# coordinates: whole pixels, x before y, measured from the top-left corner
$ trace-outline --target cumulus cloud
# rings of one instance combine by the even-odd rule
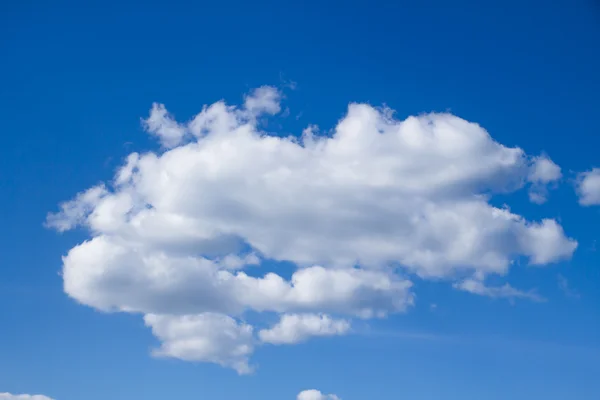
[[[49,397],[42,395],[37,395],[21,394],[19,395],[7,393],[0,393],[0,400],[54,400]]]
[[[269,86],[263,86],[254,90],[253,90],[251,94],[245,97],[244,105],[246,110],[253,115],[268,114],[274,115],[281,111],[280,101],[282,96],[278,90]]]
[[[577,184],[577,191],[579,198],[579,203],[584,206],[600,205],[600,168],[594,168],[591,170],[580,174]]]
[[[493,287],[486,286],[483,282],[475,279],[467,279],[454,285],[454,287],[460,290],[479,295],[495,298],[501,298],[514,299],[519,298],[528,299],[537,302],[543,302],[547,300],[533,291],[527,291],[527,292],[516,289],[508,284],[504,284],[503,286]]]
[[[547,201],[548,191],[548,185],[558,181],[562,176],[561,168],[546,156],[541,156],[533,158],[529,174],[527,178],[531,184],[528,195],[531,201],[538,204],[541,204]]]
[[[297,400],[339,400],[341,399],[337,396],[333,394],[324,394],[317,390],[312,389],[310,390],[305,390],[299,393],[297,397]]]
[[[233,271],[220,267],[220,263],[205,258],[186,255],[179,255],[132,247],[130,243],[120,243],[108,236],[98,236],[71,249],[63,261],[63,275],[65,292],[80,302],[104,311],[118,311],[167,314],[194,314],[206,312],[214,312],[238,315],[247,310],[280,312],[309,311],[323,311],[340,313],[368,318],[405,310],[412,302],[411,283],[389,272],[358,269],[332,269],[316,266],[298,269],[288,281],[273,272],[260,277],[253,277],[242,271]]]
[[[142,121],[148,132],[158,137],[162,145],[169,148],[177,146],[184,138],[186,134],[186,128],[175,121],[162,104],[154,103],[150,112],[150,116],[146,119]]]
[[[533,161],[528,178],[529,182],[534,182],[547,184],[558,180],[562,177],[561,168],[556,164],[552,160],[546,156],[534,157]]]
[[[212,313],[202,313],[204,314],[178,316],[149,314],[144,317],[145,323],[152,328],[154,335],[162,341],[162,345],[152,353],[156,356],[172,357],[188,361],[194,361],[211,362],[235,369],[240,374],[250,373],[252,369],[248,362],[254,346],[253,329],[250,325],[239,323],[227,315]]]
[[[268,329],[260,330],[259,335],[260,339],[265,343],[278,344],[292,344],[304,341],[315,336],[327,336],[342,335],[349,331],[350,327],[350,323],[346,320],[334,319],[327,315],[305,314],[284,314],[276,325]]]
[[[373,318],[407,310],[414,302],[410,274],[429,280],[506,274],[516,259],[526,259],[530,265],[541,266],[569,258],[578,245],[553,218],[534,221],[489,203],[494,194],[507,194],[531,185],[551,183],[560,173],[547,158],[530,157],[521,149],[500,145],[480,126],[449,114],[427,114],[398,121],[390,110],[352,103],[330,136],[319,135],[315,126],[296,137],[284,137],[260,131],[257,116],[279,113],[281,95],[275,88],[261,87],[245,97],[242,107],[230,106],[221,101],[206,107],[187,123],[176,122],[162,106],[154,105],[144,126],[164,144],[162,151],[130,154],[111,182],[85,190],[48,217],[47,224],[62,232],[80,225],[89,229],[90,239],[72,248],[62,260],[65,293],[82,303],[101,310],[142,313],[162,344],[163,354],[181,358],[185,352],[174,351],[189,340],[180,329],[166,329],[193,318],[197,337],[204,337],[205,327],[219,315],[220,327],[229,332],[248,327],[241,321],[246,311],[286,314],[330,314],[342,318]],[[212,361],[244,371],[244,358],[220,357],[199,351],[196,359]],[[311,337],[316,330],[297,322],[296,331]],[[281,337],[290,320],[283,316],[280,325],[272,328]],[[278,261],[294,267],[290,277],[277,269]]]

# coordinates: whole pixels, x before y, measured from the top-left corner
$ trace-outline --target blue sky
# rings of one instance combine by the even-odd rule
[[[599,260],[600,161],[597,117],[600,106],[600,7],[592,1],[433,2],[403,2],[238,2],[189,5],[185,2],[4,2],[0,7],[2,145],[0,149],[0,393],[44,395],[55,400],[199,398],[222,399],[295,399],[302,390],[316,389],[324,394],[299,400],[387,398],[434,399],[598,399],[600,392],[600,283]],[[223,100],[234,108],[202,112],[203,107]],[[313,148],[303,130],[312,125],[317,144]],[[145,226],[133,221],[144,213],[156,212]],[[217,269],[230,283],[211,286]],[[230,265],[222,261],[228,253],[242,258]],[[279,275],[279,281],[265,281],[267,271]],[[104,182],[104,191],[84,192]],[[384,105],[396,112],[390,119]]]

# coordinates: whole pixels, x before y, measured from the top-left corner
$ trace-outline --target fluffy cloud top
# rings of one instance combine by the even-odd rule
[[[539,204],[546,202],[548,194],[548,190],[547,185],[558,181],[562,178],[561,168],[546,156],[534,157],[527,180],[532,183],[529,192],[529,197],[532,202]]]
[[[336,320],[326,315],[304,314],[284,314],[278,324],[269,329],[264,329],[259,332],[259,337],[263,342],[275,344],[291,344],[300,342],[314,336],[331,336],[345,334],[350,328],[350,323],[345,320]]]
[[[594,168],[591,170],[580,174],[577,187],[577,191],[579,196],[579,203],[585,206],[600,205],[600,168]]]
[[[40,395],[36,395],[22,394],[18,395],[7,393],[0,393],[0,400],[54,400],[46,396]]]
[[[339,400],[341,399],[337,396],[333,394],[324,394],[317,390],[312,389],[310,390],[305,390],[298,394],[297,399],[298,400]]]
[[[326,333],[339,334],[348,330],[334,322],[341,318],[373,318],[404,311],[415,301],[407,275],[450,280],[472,276],[481,282],[491,274],[504,275],[518,258],[539,266],[569,258],[577,245],[554,219],[531,221],[506,209],[490,205],[491,196],[551,182],[559,178],[561,170],[546,157],[530,157],[521,149],[500,145],[480,126],[449,114],[428,114],[397,121],[390,110],[352,103],[330,136],[320,135],[311,127],[298,137],[279,137],[259,130],[258,116],[280,112],[280,92],[265,86],[246,96],[243,107],[228,106],[222,101],[206,107],[188,123],[176,122],[163,105],[154,105],[144,126],[165,146],[161,152],[131,153],[110,184],[92,187],[62,205],[58,213],[49,215],[47,223],[61,232],[81,225],[89,230],[91,238],[71,249],[62,261],[65,292],[81,303],[103,310],[142,313],[162,344],[157,354],[193,360],[215,362],[247,373],[254,330],[240,320],[248,310],[284,314],[277,326],[259,331],[263,341],[290,343]],[[263,270],[274,261],[289,261],[296,269],[288,280],[277,270]],[[308,315],[330,313],[332,320]],[[490,291],[470,290],[475,293],[490,295]]]
[[[541,156],[539,157],[535,157],[528,177],[528,180],[532,182],[541,183],[547,184],[558,180],[562,177],[561,168],[546,156]]]

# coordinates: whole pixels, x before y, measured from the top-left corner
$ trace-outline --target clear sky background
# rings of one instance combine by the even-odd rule
[[[600,4],[593,1],[466,1],[275,2],[83,1],[3,1],[0,7],[0,116],[2,135],[0,158],[0,393],[42,394],[56,400],[199,399],[295,399],[300,391],[313,388],[349,400],[381,399],[592,400],[600,398],[600,206],[581,205],[577,190],[585,172],[600,166]],[[498,291],[479,295],[452,287],[458,278],[425,279],[412,271],[402,274],[413,282],[414,305],[383,319],[352,319],[353,330],[333,337],[317,337],[295,345],[257,345],[251,359],[257,370],[246,376],[211,362],[190,362],[171,357],[153,357],[150,352],[161,344],[138,313],[103,313],[64,294],[61,259],[71,248],[95,235],[85,227],[62,233],[44,227],[48,212],[58,212],[60,203],[101,182],[110,182],[130,152],[165,152],[142,124],[154,102],[163,103],[178,121],[189,121],[207,105],[223,99],[232,106],[242,104],[246,93],[268,84],[282,94],[280,113],[258,124],[276,136],[301,135],[303,129],[314,124],[327,134],[345,115],[351,102],[391,107],[397,120],[429,112],[447,112],[483,126],[500,145],[522,148],[528,156],[545,155],[562,168],[561,178],[552,181],[545,204],[529,202],[527,187],[491,198],[492,205],[509,204],[511,211],[531,221],[554,218],[578,245],[573,254],[537,269],[519,257],[506,275],[490,277],[488,283],[535,291],[546,302]],[[289,279],[290,266],[266,255],[260,268],[277,271]],[[276,319],[248,315],[258,329]],[[542,251],[552,252],[556,243],[544,243]]]

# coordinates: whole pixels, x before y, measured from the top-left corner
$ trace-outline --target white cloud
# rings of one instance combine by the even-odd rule
[[[562,177],[561,168],[550,159],[546,156],[534,157],[533,161],[528,178],[529,182],[534,182],[546,184],[559,180]]]
[[[312,389],[310,390],[305,390],[299,393],[297,397],[297,400],[339,400],[341,399],[337,396],[333,394],[324,394],[317,390]]]
[[[533,159],[529,174],[527,178],[531,184],[528,195],[531,201],[537,204],[541,204],[547,201],[548,191],[548,185],[556,182],[562,178],[561,168],[546,156],[541,156],[533,158]]]
[[[149,314],[144,317],[145,323],[152,328],[154,335],[162,341],[161,347],[152,352],[155,356],[179,358],[188,361],[194,361],[211,362],[235,369],[238,373],[243,374],[253,372],[248,363],[250,355],[253,351],[254,344],[253,329],[250,325],[239,323],[229,316],[213,313],[202,313],[204,314],[178,316]]]
[[[47,226],[55,229],[60,232],[63,232],[71,229],[78,225],[86,222],[86,218],[89,218],[90,214],[96,207],[101,199],[109,193],[104,185],[98,185],[78,194],[73,200],[62,203],[60,206],[61,212],[54,214],[49,214],[46,223]]]
[[[350,330],[350,325],[349,321],[345,320],[334,319],[327,315],[307,314],[284,314],[276,325],[268,329],[260,330],[259,335],[260,339],[265,343],[278,344],[292,344],[301,342],[315,336],[328,336],[341,335],[346,333]]]
[[[528,192],[528,195],[531,202],[537,204],[544,204],[548,199],[548,191],[546,187],[544,186],[537,186],[533,185],[535,186],[531,186]]]
[[[236,270],[242,268],[246,266],[256,265],[260,264],[260,258],[256,254],[252,253],[241,257],[237,255],[233,254],[229,254],[219,260],[218,261],[219,266],[225,269],[232,270]]]
[[[577,185],[577,192],[579,196],[579,203],[584,206],[600,205],[600,168],[594,168],[591,170],[580,174]]]
[[[507,284],[497,287],[491,287],[487,286],[481,281],[474,279],[467,279],[454,285],[454,287],[460,290],[479,295],[495,298],[503,298],[512,299],[519,298],[528,299],[537,302],[543,302],[547,300],[533,291],[526,292],[513,288],[511,285]]]
[[[220,267],[219,263],[200,257],[184,256],[138,247],[131,243],[122,243],[108,236],[98,236],[75,247],[63,259],[63,275],[65,292],[80,302],[101,310],[165,314],[196,314],[206,312],[239,314],[246,310],[282,312],[307,311],[333,312],[364,317],[383,316],[388,313],[403,311],[412,303],[411,283],[387,272],[358,269],[332,269],[316,266],[299,269],[294,273],[289,281],[274,273],[268,273],[262,277],[252,277],[241,271],[233,271]]]
[[[449,276],[458,268],[494,273],[505,273],[513,256],[524,255],[536,259],[544,239],[535,235],[538,226],[507,210],[494,208],[487,203],[485,193],[517,190],[529,173],[527,158],[521,149],[505,147],[497,143],[480,127],[447,114],[432,114],[397,122],[370,106],[353,104],[332,138],[310,136],[303,142],[261,134],[251,122],[240,123],[233,109],[219,106],[213,117],[230,123],[210,125],[209,133],[194,142],[164,153],[130,157],[124,174],[119,174],[120,187],[101,201],[86,222],[92,229],[104,232],[112,227],[99,224],[108,218],[115,225],[125,222],[121,233],[138,240],[163,246],[168,242],[192,241],[202,252],[223,244],[221,251],[235,251],[241,239],[267,257],[292,261],[302,265],[371,266],[399,263],[422,276]],[[565,237],[560,226],[552,221],[544,226],[558,239],[546,262],[568,257],[576,244]],[[114,207],[101,208],[109,199],[129,206],[117,211]],[[51,216],[52,221],[72,222],[69,215]]]
[[[145,126],[171,150],[130,155],[110,186],[97,186],[62,205],[58,213],[49,215],[47,223],[61,231],[82,225],[90,229],[91,239],[72,248],[62,261],[65,292],[81,303],[103,310],[174,316],[216,313],[239,319],[245,311],[288,313],[328,313],[348,317],[373,318],[404,311],[414,302],[410,283],[402,274],[415,274],[426,279],[473,275],[482,279],[489,275],[505,275],[516,258],[526,258],[531,265],[544,265],[570,257],[577,245],[555,220],[530,221],[506,208],[493,207],[488,200],[495,194],[520,190],[528,183],[547,183],[553,179],[549,164],[526,155],[522,149],[506,147],[494,141],[482,127],[448,114],[429,114],[396,121],[389,109],[380,110],[365,104],[351,104],[331,136],[318,136],[313,126],[300,137],[286,138],[259,131],[257,115],[278,113],[281,95],[274,88],[262,87],[248,95],[240,109],[221,102],[206,107],[186,124],[174,121],[162,106],[154,106]],[[269,266],[272,260],[290,262],[295,269],[290,279]],[[245,269],[259,262],[260,268]],[[171,336],[164,343],[177,342]]]
[[[21,394],[19,395],[7,393],[0,393],[0,400],[54,400],[49,397],[42,395],[37,395]]]
[[[174,147],[180,144],[186,135],[186,128],[175,121],[162,104],[154,103],[150,112],[150,116],[146,119],[142,121],[148,132],[158,137],[162,145],[168,148]]]
[[[273,115],[279,113],[281,110],[280,102],[281,98],[281,93],[275,88],[268,86],[263,86],[256,89],[249,95],[245,97],[245,104],[244,102],[245,109],[253,115],[259,115],[264,113]]]
[[[189,124],[181,124],[174,120],[163,104],[154,103],[147,119],[142,120],[143,125],[149,133],[157,137],[162,145],[166,148],[173,148],[183,143],[185,138],[192,135],[200,136],[204,133],[214,128],[221,129],[232,129],[242,121],[255,118],[263,114],[275,115],[281,111],[280,102],[282,95],[276,88],[269,86],[261,86],[245,97],[244,108],[239,110],[226,106],[222,101],[205,108]]]

